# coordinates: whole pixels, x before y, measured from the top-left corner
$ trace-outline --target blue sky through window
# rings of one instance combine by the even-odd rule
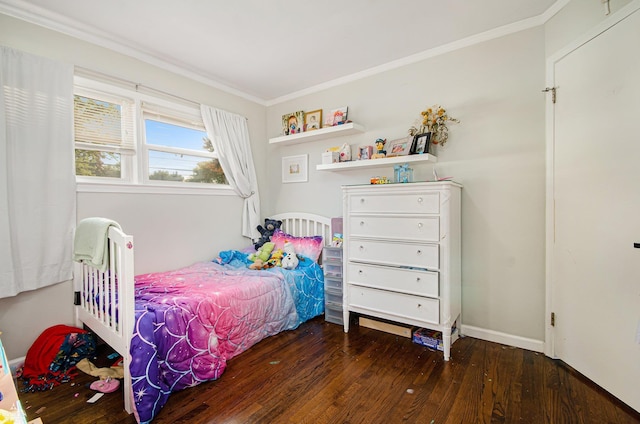
[[[146,140],[147,144],[159,145],[163,146],[185,148],[195,150],[205,150],[203,146],[203,138],[206,138],[206,132],[157,121],[145,119]]]
[[[203,139],[207,137],[206,132],[176,125],[149,119],[145,119],[146,144],[151,145],[183,148],[198,151],[207,151],[204,147],[204,143]],[[210,159],[194,156],[149,150],[149,174],[159,171],[165,171],[171,174],[177,173],[182,176],[187,180],[193,175],[193,171],[197,166],[198,163],[210,160]]]

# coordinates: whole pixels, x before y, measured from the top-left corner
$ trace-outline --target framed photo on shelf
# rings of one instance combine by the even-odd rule
[[[282,182],[284,183],[307,182],[308,180],[308,154],[302,155],[282,157]]]
[[[423,154],[428,153],[431,135],[430,131],[429,133],[418,134],[414,136],[413,147],[411,153],[414,154]]]
[[[304,118],[304,131],[316,130],[321,128],[322,122],[322,109],[309,112],[305,113]]]
[[[358,160],[366,160],[371,159],[371,158],[373,151],[373,147],[371,146],[359,146],[358,149]]]
[[[325,126],[334,126],[342,124],[347,122],[348,112],[348,107],[342,107],[330,111],[330,113],[326,116],[325,121]]]
[[[408,155],[410,152],[413,144],[413,140],[408,137],[403,138],[395,140],[389,142],[385,145],[386,153],[386,157],[404,156]]]
[[[297,134],[303,132],[304,120],[304,111],[298,111],[297,112],[286,114],[282,116],[283,135],[288,135]]]

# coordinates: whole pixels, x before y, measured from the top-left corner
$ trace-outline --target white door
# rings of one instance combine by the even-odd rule
[[[549,214],[550,266],[550,306],[555,315],[555,326],[550,332],[553,345],[553,354],[635,409],[640,411],[640,290],[640,248],[635,248],[633,243],[640,243],[640,10],[632,14],[563,57],[551,61],[554,84],[557,88],[557,102],[554,106],[554,135],[550,151],[551,178]]]

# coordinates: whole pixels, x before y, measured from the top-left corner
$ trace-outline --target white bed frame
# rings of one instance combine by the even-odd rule
[[[129,368],[131,360],[129,350],[135,318],[134,285],[134,250],[133,237],[114,227],[110,227],[108,233],[109,267],[104,273],[89,265],[77,263],[74,278],[76,313],[76,323],[78,327],[87,326],[101,339],[122,356],[124,368],[124,408],[130,415],[133,411],[132,383]],[[332,238],[330,218],[308,213],[281,213],[269,218],[283,221],[281,230],[295,236],[304,236],[323,235],[324,245],[330,245]],[[116,298],[117,304],[118,322],[110,317],[116,317]],[[104,302],[105,296],[110,297],[108,302]]]

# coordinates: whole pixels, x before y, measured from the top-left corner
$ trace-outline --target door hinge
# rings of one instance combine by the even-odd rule
[[[546,87],[546,88],[541,91],[544,92],[551,92],[552,94],[552,103],[556,104],[556,95],[557,87]]]
[[[555,313],[553,312],[551,313],[550,322],[551,326],[555,326]]]

